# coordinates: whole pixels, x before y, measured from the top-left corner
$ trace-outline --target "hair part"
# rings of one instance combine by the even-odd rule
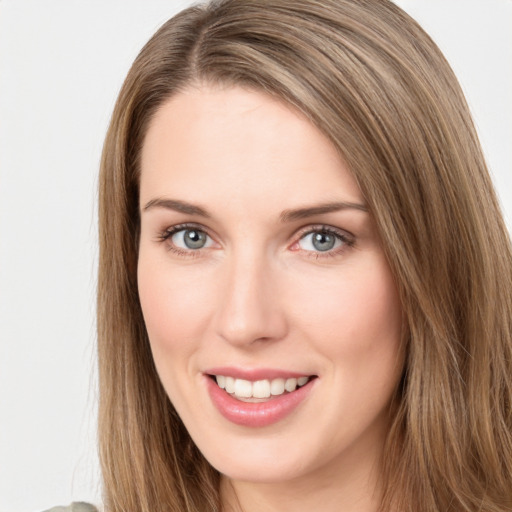
[[[506,512],[512,504],[512,253],[509,239],[466,102],[455,77],[440,51],[415,21],[388,0],[223,0],[186,9],[163,25],[142,50],[130,70],[118,98],[104,146],[100,177],[100,255],[98,285],[98,338],[100,390],[99,433],[106,509],[113,512],[128,511],[152,512],[164,506],[172,511],[220,510],[219,475],[198,451],[165,393],[154,366],[138,297],[136,274],[139,230],[139,160],[146,132],[155,112],[172,96],[191,86],[205,83],[222,86],[239,85],[267,93],[298,109],[332,141],[355,176],[378,228],[389,263],[397,283],[406,320],[406,363],[383,460],[384,490],[383,510]]]

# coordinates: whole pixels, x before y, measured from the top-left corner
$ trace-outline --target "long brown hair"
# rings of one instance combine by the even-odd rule
[[[397,397],[398,405],[385,449],[383,469],[385,492],[382,510],[445,512],[503,512],[512,508],[512,250],[464,97],[451,69],[434,43],[412,19],[388,0],[223,0],[187,9],[163,25],[142,50],[130,70],[118,98],[104,146],[100,180],[100,254],[98,296],[98,330],[100,393],[99,432],[106,510],[114,512],[199,511],[220,510],[219,475],[197,450],[162,388],[154,366],[139,303],[136,274],[139,224],[138,207],[139,157],[149,120],[166,99],[195,82],[238,84],[266,92],[299,109],[330,138],[354,174],[377,225],[390,266],[396,278],[407,323],[406,362]]]

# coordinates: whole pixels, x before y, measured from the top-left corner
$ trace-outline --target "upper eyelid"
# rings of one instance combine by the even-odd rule
[[[182,223],[173,225],[166,228],[160,233],[165,234],[174,234],[180,231],[197,229],[195,230],[201,231],[205,233],[212,238],[215,238],[211,235],[211,231],[206,227],[200,224],[196,223]]]
[[[357,237],[350,232],[344,229],[336,227],[331,225],[323,224],[319,224],[315,225],[307,225],[303,227],[296,231],[297,236],[301,237],[311,233],[325,231],[331,233],[333,233],[346,238],[354,239]]]

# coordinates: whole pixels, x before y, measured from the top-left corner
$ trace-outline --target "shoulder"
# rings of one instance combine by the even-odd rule
[[[58,506],[51,508],[43,512],[98,512],[97,508],[90,504],[83,502],[74,502],[68,506]]]

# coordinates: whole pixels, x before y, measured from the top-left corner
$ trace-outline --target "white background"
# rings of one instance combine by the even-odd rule
[[[143,44],[162,23],[189,2],[153,0],[0,0],[0,512],[31,512],[76,500],[101,501],[95,446],[95,331],[94,322],[97,242],[96,237],[96,196],[97,172],[102,142],[115,99],[128,68]],[[512,217],[512,0],[401,0],[396,3],[407,9],[432,35],[451,62],[467,94],[510,228]]]

